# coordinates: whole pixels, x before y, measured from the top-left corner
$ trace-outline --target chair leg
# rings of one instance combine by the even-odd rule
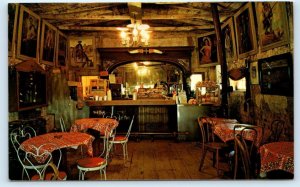
[[[207,149],[204,149],[200,162],[199,171],[201,171],[204,161],[207,151]]]
[[[126,159],[126,144],[122,144],[123,152],[123,158],[125,162]]]
[[[234,179],[236,179],[237,173],[238,159],[237,152],[236,150],[234,157],[235,157],[234,160]]]
[[[219,175],[219,151],[217,148],[216,153],[216,160],[217,168],[216,166],[217,172],[218,177]]]

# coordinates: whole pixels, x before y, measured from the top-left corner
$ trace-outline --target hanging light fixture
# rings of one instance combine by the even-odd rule
[[[150,26],[146,24],[141,24],[141,20],[139,23],[135,18],[135,15],[133,23],[127,25],[126,28],[120,28],[122,27],[116,28],[122,32],[120,34],[121,38],[123,47],[124,46],[131,47],[144,46],[148,46],[149,44],[149,33],[148,28],[149,30]]]

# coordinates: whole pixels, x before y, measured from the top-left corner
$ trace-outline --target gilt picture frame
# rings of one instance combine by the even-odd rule
[[[199,67],[204,67],[217,65],[218,63],[218,59],[216,41],[216,36],[215,32],[209,32],[202,35],[200,35],[198,39],[198,45],[199,63]]]
[[[274,48],[287,44],[289,39],[288,20],[286,10],[286,2],[271,1],[269,2],[258,2],[254,5],[256,5],[256,13],[258,28],[259,44],[261,48],[261,51],[265,51]]]
[[[41,63],[46,64],[54,67],[56,58],[55,59],[56,42],[56,38],[57,30],[54,26],[47,22],[48,21],[43,20],[42,25],[41,40],[40,59]]]
[[[17,52],[17,57],[21,59],[30,59],[37,60],[39,54],[40,32],[40,17],[36,14],[24,6],[20,5],[20,18],[18,28]]]
[[[253,11],[253,7],[251,2],[249,2],[241,8],[240,9],[234,16],[235,29],[237,45],[238,58],[241,59],[253,54],[257,53],[257,42],[255,26],[254,21]]]
[[[8,56],[13,56],[15,53],[16,36],[18,19],[19,9],[19,5],[15,3],[8,3]]]
[[[221,27],[221,31],[223,36],[223,42],[222,42],[225,46],[225,53],[228,69],[231,69],[231,65],[232,67],[234,64],[233,62],[237,60],[236,40],[235,37],[233,19],[233,17],[232,17],[226,21]]]
[[[58,67],[66,67],[67,65],[67,53],[68,45],[67,47],[68,41],[68,40],[67,36],[60,31],[58,31],[57,37],[57,41],[56,60],[57,64],[55,65]]]
[[[96,68],[95,57],[95,38],[93,37],[70,37],[69,40],[69,49],[70,64],[71,68],[90,69],[94,69]]]

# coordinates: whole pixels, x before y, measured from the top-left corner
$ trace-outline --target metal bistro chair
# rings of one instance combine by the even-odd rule
[[[59,120],[61,128],[61,132],[66,132],[66,127],[63,117],[61,116]]]
[[[214,136],[213,131],[214,127],[212,123],[206,120],[206,117],[198,117],[198,122],[200,129],[201,133],[202,153],[201,159],[200,162],[199,171],[201,171],[204,163],[205,158],[207,151],[211,151],[213,154],[213,165],[214,165],[216,159],[217,174],[219,175],[219,156],[220,150],[222,150],[228,147],[227,144],[226,144],[222,142],[215,142],[214,140]],[[215,160],[215,156],[216,154],[216,158]]]
[[[277,119],[273,121],[272,122],[270,128],[270,135],[267,139],[267,143],[274,142],[275,142],[279,141],[284,131],[284,127],[285,121],[283,120]]]
[[[110,140],[109,142],[114,145],[115,144],[120,144],[122,145],[123,155],[124,160],[125,162],[128,158],[128,150],[127,145],[131,131],[135,116],[133,114],[133,116],[130,123],[129,127],[125,136],[123,135],[116,135],[114,139],[115,140]]]
[[[61,164],[62,153],[61,149],[57,148],[55,144],[51,143],[41,145],[37,150],[38,155],[39,154],[43,153],[41,151],[42,149],[47,151],[45,151],[43,151],[49,155],[51,154],[48,159],[47,157],[47,163],[45,167],[44,166],[42,175],[37,175],[37,174],[32,177],[31,180],[53,180],[53,176],[57,176],[54,178],[57,180],[65,180],[67,179],[67,175],[66,172],[62,171],[59,170],[60,162]],[[48,149],[46,148],[54,147],[56,147],[52,149],[56,150],[55,151],[51,153],[46,150]],[[50,171],[46,169],[50,166],[48,165],[52,165],[49,167],[52,167],[53,171],[51,173]],[[54,152],[58,153],[57,156],[58,156],[56,159],[56,155],[53,154]],[[57,160],[57,161],[56,165],[54,162],[56,162],[53,160]],[[43,157],[44,159],[46,158],[44,157]]]
[[[88,157],[80,159],[77,162],[77,167],[79,170],[79,180],[84,180],[84,179],[86,172],[93,171],[99,171],[101,179],[102,179],[102,172],[104,175],[104,180],[106,180],[106,167],[108,163],[109,154],[113,144],[109,143],[109,139],[111,136],[113,140],[114,139],[114,135],[112,135],[112,131],[106,131],[104,141],[106,145],[107,149],[103,150],[102,154],[98,157]]]

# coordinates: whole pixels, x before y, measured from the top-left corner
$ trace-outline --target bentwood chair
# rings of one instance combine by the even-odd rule
[[[258,133],[256,129],[252,127],[246,127],[241,126],[236,128],[242,128],[241,132],[239,133],[235,132],[234,140],[235,146],[234,144],[235,152],[235,158],[234,175],[234,179],[238,178],[237,177],[238,169],[242,169],[242,170],[244,174],[243,179],[248,179],[255,178],[257,174],[258,166],[258,158],[257,147],[259,143],[257,140]],[[247,130],[248,132],[246,133],[252,133],[252,140],[246,140],[245,138],[245,134]],[[241,172],[238,173],[241,174]]]
[[[215,163],[215,159],[216,161],[217,174],[219,175],[219,155],[221,150],[224,150],[228,147],[227,144],[226,144],[222,142],[215,142],[214,133],[213,135],[214,128],[214,124],[206,120],[208,118],[204,117],[198,117],[198,122],[200,129],[201,137],[202,151],[202,155],[200,161],[199,171],[201,171],[204,163],[205,157],[207,153],[207,151],[209,151],[213,153],[213,166]],[[216,160],[215,158],[216,155]]]
[[[114,136],[110,130],[110,132],[106,130],[104,141],[105,145],[106,143],[106,148],[99,157],[88,157],[80,159],[77,162],[77,167],[79,170],[79,180],[84,180],[84,179],[86,172],[93,171],[99,171],[101,179],[102,179],[102,172],[104,175],[104,180],[106,180],[106,167],[108,163],[108,160],[111,148],[112,148],[112,144],[110,142],[109,144],[109,139],[111,136],[113,140],[114,138]]]
[[[120,144],[122,145],[123,155],[124,160],[125,162],[128,158],[128,150],[127,146],[128,142],[132,127],[134,120],[134,114],[133,116],[130,123],[129,127],[125,136],[123,135],[116,135],[114,139],[115,140],[110,140],[109,142],[114,145],[116,144]]]

